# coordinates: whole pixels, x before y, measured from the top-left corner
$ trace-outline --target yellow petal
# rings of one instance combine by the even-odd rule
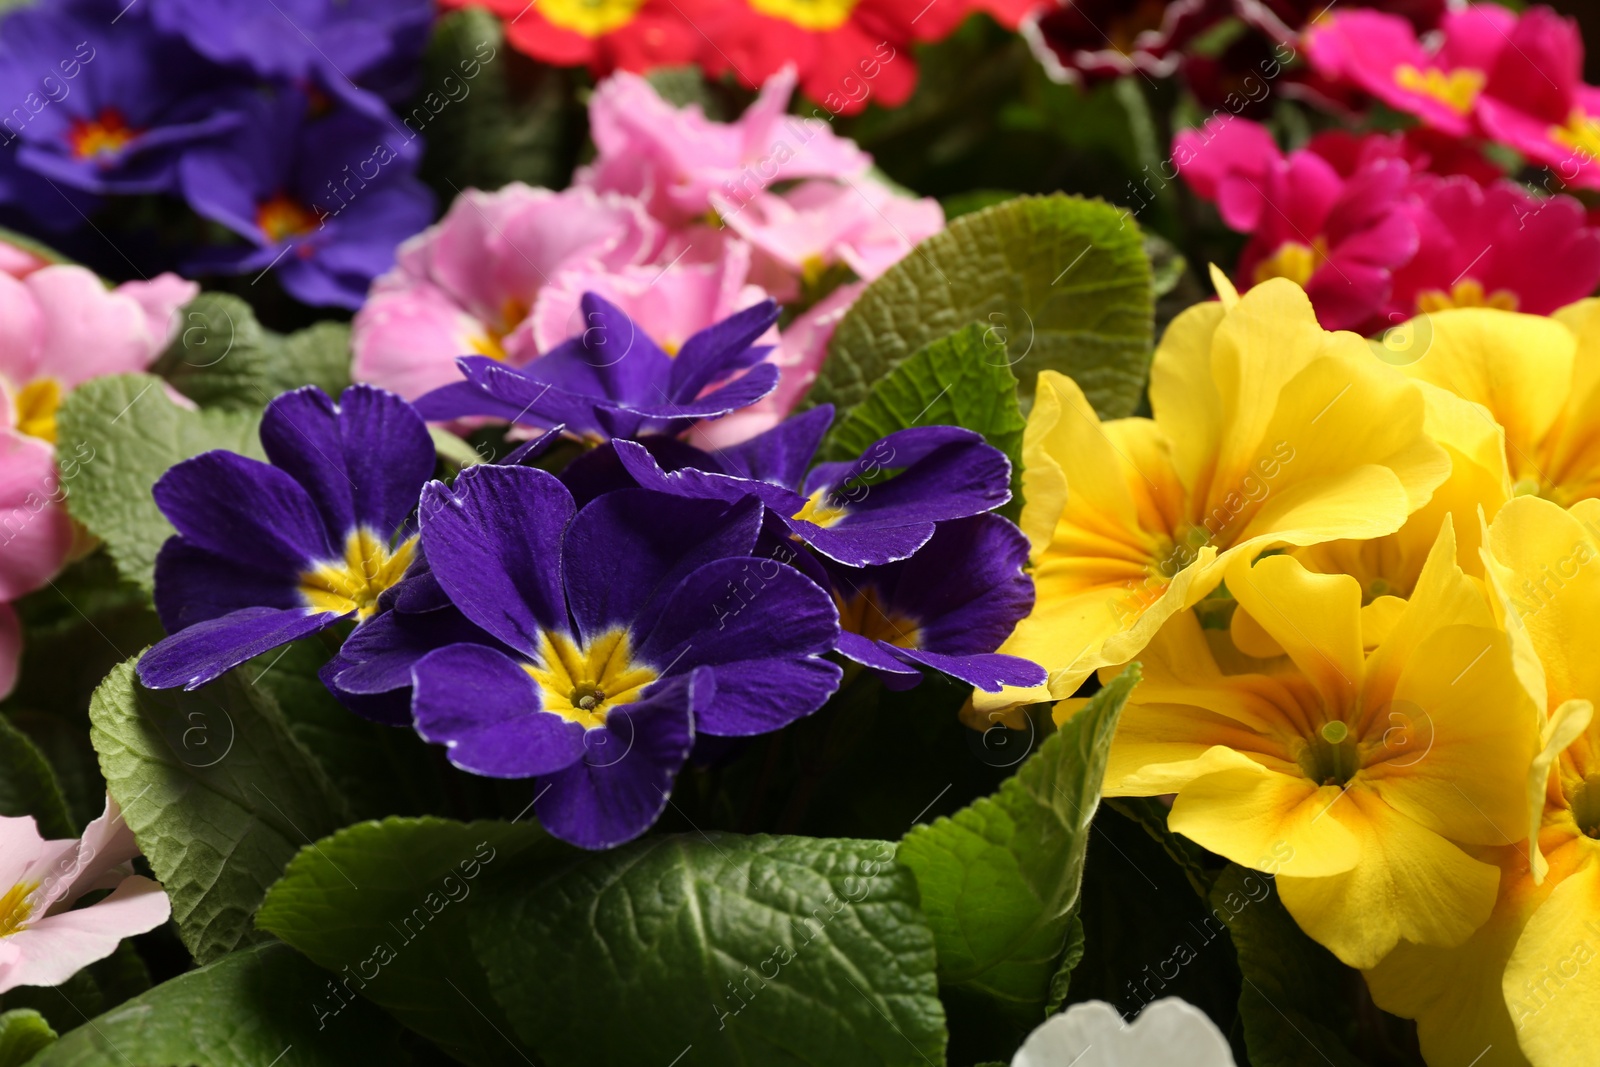
[[[1557,884],[1528,922],[1505,969],[1503,988],[1522,1050],[1534,1067],[1588,1067],[1595,1062],[1595,1010],[1600,1000],[1600,862],[1589,862]]]
[[[1338,821],[1357,839],[1360,860],[1346,872],[1325,877],[1279,876],[1278,884],[1284,904],[1304,931],[1352,967],[1372,968],[1402,940],[1438,947],[1460,946],[1492,914],[1500,870],[1475,859],[1441,837],[1393,810],[1373,792],[1356,784],[1328,809],[1330,818]]]
[[[1505,848],[1495,852],[1502,864],[1500,890],[1493,914],[1466,942],[1455,948],[1434,948],[1403,942],[1365,975],[1374,1002],[1385,1011],[1417,1021],[1419,1042],[1425,1059],[1430,1064],[1471,1064],[1475,1067],[1529,1067],[1520,1050],[1501,984],[1506,964],[1530,916],[1549,892],[1532,886],[1515,848]]]
[[[1211,466],[1215,462],[1217,445],[1223,431],[1220,399],[1211,371],[1211,351],[1214,335],[1225,314],[1224,303],[1206,302],[1194,305],[1179,314],[1167,328],[1152,363],[1149,387],[1151,409],[1160,412],[1160,424],[1173,443],[1174,465],[1186,487],[1207,485]]]
[[[1350,871],[1362,858],[1360,843],[1339,820],[1328,815],[1330,805],[1340,796],[1338,787],[1317,785],[1302,776],[1276,772],[1233,752],[1230,766],[1199,777],[1180,790],[1169,816],[1170,829],[1231,860],[1252,868],[1277,870],[1280,879],[1293,873],[1315,879]]]
[[[1563,411],[1572,378],[1576,340],[1571,330],[1554,319],[1485,308],[1460,308],[1431,314],[1432,342],[1424,357],[1403,368],[1404,373],[1447,389],[1464,399],[1484,405],[1505,430],[1510,462],[1518,477],[1526,476],[1536,460],[1539,444]]]
[[[1426,636],[1406,659],[1390,700],[1380,703],[1381,694],[1367,700],[1371,717],[1361,734],[1372,740],[1378,750],[1368,757],[1360,775],[1389,805],[1420,825],[1461,843],[1504,846],[1524,839],[1528,826],[1526,771],[1536,752],[1540,714],[1515,675],[1508,639],[1496,629],[1463,625],[1443,627]]]
[[[1551,771],[1560,755],[1588,729],[1593,719],[1594,708],[1590,701],[1573,699],[1564,702],[1552,712],[1541,730],[1539,752],[1531,763],[1526,782],[1529,819],[1528,827],[1531,871],[1534,882],[1543,884],[1550,866],[1539,845],[1539,833],[1543,818]]]
[[[1214,263],[1209,263],[1208,268],[1208,273],[1221,304],[1225,308],[1230,309],[1237,304],[1240,298],[1237,289],[1223,271]]]
[[[1363,647],[1369,649],[1375,649],[1388,639],[1405,614],[1407,601],[1397,596],[1380,596],[1363,606],[1361,613],[1361,624]]]
[[[1351,705],[1365,673],[1361,627],[1361,590],[1354,579],[1346,575],[1315,575],[1293,558],[1281,555],[1264,558],[1251,565],[1247,557],[1238,556],[1227,570],[1227,586],[1239,603],[1306,676],[1313,681],[1326,706],[1336,712]]]

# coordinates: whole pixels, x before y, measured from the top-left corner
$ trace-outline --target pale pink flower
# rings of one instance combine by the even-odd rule
[[[690,443],[707,450],[738,444],[777,425],[794,409],[816,378],[825,359],[834,330],[867,283],[857,282],[841,286],[796,318],[782,334],[777,348],[767,359],[780,368],[780,378],[777,388],[757,403],[716,420],[697,424],[690,434]]]
[[[580,187],[557,193],[515,182],[493,193],[467,189],[452,205],[443,220],[402,244],[395,268],[374,283],[372,295],[353,323],[354,376],[412,399],[458,378],[453,360],[463,354],[484,354],[522,364],[540,352],[521,346],[527,331],[520,332],[542,289],[565,268],[615,270],[656,257],[664,237],[637,201]]]
[[[0,602],[8,602],[44,586],[64,564],[72,543],[72,525],[60,503],[62,498],[51,446],[47,442],[12,430],[0,430]]]
[[[152,930],[170,918],[170,901],[159,883],[132,873],[130,862],[140,851],[115,802],[108,797],[105,812],[88,825],[81,840],[44,840],[33,818],[0,818],[0,994],[22,985],[58,986],[84,967],[110,955],[124,938]],[[111,888],[110,895],[86,908],[71,907],[86,893]]]
[[[679,108],[663,100],[647,80],[635,74],[617,73],[597,87],[590,108],[590,125],[597,152],[596,161],[577,172],[575,183],[642,198],[653,215],[676,225],[707,215],[715,191],[727,202],[742,203],[777,182],[807,178],[845,179],[864,174],[872,158],[848,138],[839,137],[823,119],[792,117],[786,110],[797,81],[794,66],[787,66],[767,81],[756,101],[733,123],[720,123],[707,118],[698,104]]]
[[[944,228],[944,213],[936,200],[903,198],[883,183],[865,177],[845,182],[807,181],[782,194],[762,192],[741,205],[714,193],[713,201],[726,224],[789,274],[812,280],[835,263],[847,266],[863,281],[873,280],[906,255],[914,245]]]
[[[594,292],[619,307],[662,349],[673,354],[692,334],[768,297],[766,291],[748,282],[752,257],[748,245],[738,240],[718,241],[719,254],[708,261],[696,261],[688,248],[680,259],[658,266],[631,265],[616,271],[576,268],[560,272],[541,292],[532,315],[513,341],[518,350],[534,349],[543,354],[588,326],[578,305],[584,292]]]

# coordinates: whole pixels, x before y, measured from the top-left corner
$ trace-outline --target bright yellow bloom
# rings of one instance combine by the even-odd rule
[[[1506,454],[1516,495],[1539,495],[1567,507],[1578,500],[1600,496],[1600,300],[1588,299],[1566,308],[1549,318],[1483,308],[1463,308],[1438,312],[1416,321],[1419,333],[1432,335],[1421,357],[1401,369],[1413,378],[1444,388],[1486,409],[1486,416],[1504,428]]]
[[[1500,873],[1458,846],[1502,844],[1527,833],[1526,771],[1537,744],[1537,709],[1516,673],[1510,640],[1498,627],[1483,588],[1456,564],[1453,532],[1446,521],[1408,602],[1387,598],[1363,609],[1361,588],[1352,576],[1315,574],[1287,555],[1236,559],[1226,570],[1227,585],[1255,631],[1242,639],[1250,653],[1268,656],[1242,670],[1235,650],[1218,659],[1207,640],[1226,640],[1187,611],[1173,617],[1142,655],[1145,676],[1125,711],[1111,750],[1104,791],[1109,796],[1176,794],[1169,827],[1233,862],[1275,873],[1283,902],[1302,928],[1351,966],[1373,967],[1402,940],[1437,946],[1459,946],[1490,916]]]
[[[1024,439],[1022,530],[1029,536],[1037,605],[1000,651],[1032,659],[1050,670],[1048,688],[974,695],[976,713],[1069,695],[1091,672],[1133,660],[1165,621],[1215,591],[1230,560],[1278,546],[1375,537],[1395,532],[1449,474],[1447,454],[1425,434],[1423,390],[1373,356],[1362,337],[1322,330],[1302,289],[1281,279],[1187,310],[1171,324],[1155,356],[1150,392],[1154,417],[1100,422],[1075,383],[1058,373],[1042,372]]]
[[[1547,714],[1541,732],[1541,749],[1529,772],[1530,821],[1520,840],[1489,855],[1503,868],[1499,895],[1491,920],[1460,948],[1444,951],[1403,944],[1367,976],[1375,1001],[1387,1010],[1416,1019],[1423,1050],[1430,1063],[1480,1062],[1485,1067],[1578,1067],[1594,1062],[1593,1021],[1600,1009],[1600,825],[1600,726],[1592,712],[1600,687],[1600,500],[1583,500],[1567,511],[1545,500],[1525,497],[1508,503],[1495,518],[1487,537],[1488,566],[1516,652],[1523,683]]]

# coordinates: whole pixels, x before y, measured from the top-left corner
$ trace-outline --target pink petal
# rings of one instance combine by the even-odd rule
[[[139,302],[129,296],[108,291],[93,273],[79,266],[51,265],[34,272],[23,282],[37,300],[43,316],[43,342],[38,374],[55,378],[69,388],[98,376],[144,370],[156,353],[158,343]]]
[[[59,502],[60,490],[51,448],[46,442],[7,430],[0,430],[0,601],[11,601],[42,586],[62,568],[72,544],[72,524]]]
[[[1183,131],[1174,141],[1174,161],[1183,177],[1201,198],[1217,203],[1225,224],[1240,232],[1253,232],[1259,223],[1265,205],[1262,193],[1268,174],[1282,165],[1283,156],[1269,131],[1265,127],[1246,119],[1231,117],[1211,120],[1200,130]]]
[[[182,325],[176,313],[199,295],[200,285],[167,271],[148,281],[130,281],[117,286],[115,293],[134,299],[144,313],[148,332],[155,345],[150,354],[151,360],[177,336]]]
[[[377,385],[412,400],[435,388],[459,380],[460,376],[454,362],[457,356],[473,354],[489,335],[488,327],[464,311],[443,292],[427,282],[415,282],[409,289],[380,292],[371,297],[354,319],[352,333],[353,379]]]
[[[0,887],[0,893],[7,892],[14,886],[22,882],[29,869],[36,863],[46,846],[46,841],[38,832],[36,820],[32,816],[16,817],[0,817]],[[9,605],[5,610],[10,613]]]
[[[48,261],[29,251],[0,240],[0,272],[15,278],[22,278],[46,265]]]
[[[7,274],[0,274],[0,379],[19,389],[38,375],[44,332],[44,320],[36,299],[25,283]],[[10,425],[9,416],[3,424]]]
[[[171,917],[170,901],[159,883],[137,876],[125,879],[110,896],[90,907],[43,918],[0,941],[0,994],[21,985],[57,986],[89,964],[109,956],[124,938],[153,930]]]
[[[141,851],[116,801],[108,795],[104,812],[87,826],[71,857],[71,862],[59,871],[59,887],[50,892],[41,902],[39,909],[48,913],[60,910],[92,890],[112,888],[120,884],[125,874],[125,866]]]

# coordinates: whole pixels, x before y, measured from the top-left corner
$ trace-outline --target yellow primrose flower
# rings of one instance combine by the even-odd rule
[[[1231,560],[1273,547],[1393,534],[1425,501],[1451,470],[1446,453],[1425,434],[1422,390],[1375,357],[1356,334],[1322,330],[1302,289],[1280,278],[1186,311],[1173,321],[1155,355],[1150,390],[1153,417],[1100,422],[1076,383],[1058,373],[1042,372],[1023,442],[1023,529],[1029,538],[1037,604],[1000,651],[1034,660],[1051,672],[1047,688],[974,694],[974,716],[1034,701],[1068,696],[1092,671],[1133,660],[1165,621],[1215,590]]]
[[[1593,1020],[1600,1009],[1600,818],[1600,725],[1592,712],[1600,684],[1600,500],[1586,499],[1566,511],[1550,501],[1530,497],[1511,501],[1497,515],[1487,534],[1486,561],[1514,646],[1525,686],[1548,713],[1527,780],[1531,815],[1523,840],[1485,854],[1503,869],[1492,919],[1463,945],[1448,951],[1403,944],[1366,976],[1375,1001],[1386,1010],[1417,1020],[1422,1050],[1430,1063],[1478,1062],[1485,1067],[1577,1067],[1593,1063]]]
[[[1501,844],[1527,833],[1526,771],[1537,741],[1537,710],[1515,671],[1509,638],[1499,629],[1481,587],[1456,564],[1453,530],[1446,520],[1408,602],[1380,619],[1362,611],[1362,591],[1353,576],[1316,574],[1288,555],[1235,559],[1226,570],[1227,586],[1258,628],[1251,652],[1281,654],[1240,673],[1223,670],[1194,612],[1175,614],[1140,657],[1145,677],[1125,710],[1112,746],[1104,788],[1106,796],[1177,794],[1169,818],[1170,829],[1239,864],[1275,872],[1283,903],[1305,931],[1353,967],[1373,967],[1402,940],[1437,946],[1460,945],[1491,915],[1500,872],[1458,846]],[[1383,638],[1373,643],[1362,635],[1366,618],[1382,621]]]
[[[1516,495],[1538,495],[1567,506],[1581,499],[1600,496],[1600,300],[1591,299],[1569,306],[1549,318],[1486,308],[1464,308],[1441,311],[1413,321],[1413,329],[1429,338],[1416,346],[1421,355],[1400,370],[1417,380],[1438,386],[1485,408],[1487,416],[1504,428],[1506,454]]]

